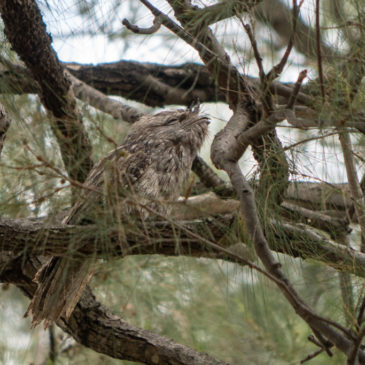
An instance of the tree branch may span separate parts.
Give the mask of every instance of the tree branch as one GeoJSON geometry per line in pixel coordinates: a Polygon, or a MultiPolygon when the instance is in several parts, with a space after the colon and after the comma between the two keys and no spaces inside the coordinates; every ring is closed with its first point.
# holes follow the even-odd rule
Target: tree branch
{"type": "Polygon", "coordinates": [[[1,103],[0,105],[0,161],[1,159],[1,154],[8,129],[10,127],[11,121],[6,112],[5,109],[1,103]]]}
{"type": "MultiPolygon", "coordinates": [[[[237,162],[241,155],[239,151],[244,151],[246,145],[238,142],[235,136],[241,132],[242,137],[245,133],[248,115],[242,103],[237,109],[224,129],[217,134],[212,145],[211,156],[213,162],[217,168],[224,169],[230,178],[232,185],[236,191],[240,201],[240,210],[243,216],[243,220],[249,236],[255,246],[256,253],[260,258],[268,272],[277,279],[276,284],[298,315],[307,322],[310,327],[314,330],[327,337],[335,346],[348,355],[352,349],[352,342],[348,337],[348,331],[341,329],[334,323],[330,323],[317,315],[302,299],[295,290],[280,268],[280,264],[275,260],[270,249],[259,220],[254,195],[251,188],[244,177],[237,162]],[[232,151],[236,151],[233,159],[232,157],[232,151]]],[[[365,352],[360,352],[358,356],[365,360],[365,352]]]]}
{"type": "Polygon", "coordinates": [[[70,79],[72,83],[72,87],[76,97],[85,102],[86,102],[97,109],[102,111],[112,116],[116,119],[123,120],[132,123],[139,119],[143,115],[135,108],[125,104],[120,101],[111,98],[78,79],[70,73],[68,73],[70,79]]]}
{"type": "Polygon", "coordinates": [[[34,1],[26,0],[5,0],[0,3],[0,11],[4,23],[6,36],[14,49],[29,69],[40,87],[42,102],[47,110],[52,114],[53,118],[51,125],[58,140],[62,156],[67,171],[72,180],[84,181],[93,164],[91,157],[91,145],[76,107],[76,102],[71,87],[71,82],[66,76],[62,66],[58,60],[56,54],[51,46],[51,39],[47,32],[38,7],[34,1]]]}
{"type": "MultiPolygon", "coordinates": [[[[282,39],[284,44],[288,43],[292,27],[292,10],[287,7],[281,0],[265,0],[254,8],[254,13],[255,18],[265,25],[270,27],[275,30],[282,39]]],[[[305,22],[300,17],[298,20],[296,35],[294,39],[294,45],[297,50],[309,58],[316,59],[317,55],[316,50],[316,35],[314,29],[305,22]]],[[[339,56],[331,47],[322,42],[321,47],[325,60],[331,60],[339,56]]]]}
{"type": "MultiPolygon", "coordinates": [[[[235,214],[231,214],[238,209],[239,202],[234,200],[222,200],[211,194],[206,194],[199,196],[195,196],[175,204],[175,213],[178,225],[162,221],[152,222],[146,222],[135,227],[123,226],[125,242],[121,242],[120,226],[116,225],[108,228],[108,235],[103,234],[103,239],[95,241],[95,237],[99,237],[100,232],[104,232],[105,228],[98,225],[74,226],[55,224],[47,224],[47,220],[15,219],[0,219],[1,252],[11,252],[15,254],[65,256],[72,255],[73,260],[84,260],[86,256],[103,258],[108,257],[123,257],[127,255],[156,254],[171,256],[182,256],[217,258],[237,262],[234,258],[226,254],[223,249],[229,249],[237,244],[242,237],[240,230],[235,229],[235,214]],[[210,237],[211,241],[219,243],[222,249],[209,247],[204,244],[201,237],[210,237]],[[122,252],[121,245],[128,247],[127,252],[122,252]],[[194,235],[187,234],[180,226],[193,233],[194,235]]],[[[325,238],[307,226],[292,224],[276,221],[268,224],[273,234],[269,234],[269,246],[274,250],[295,257],[306,259],[311,258],[331,266],[338,270],[365,277],[365,255],[357,251],[325,238]]],[[[323,214],[313,212],[310,216],[306,209],[306,215],[316,219],[313,223],[315,227],[320,228],[326,227],[330,231],[335,229],[340,232],[341,226],[344,233],[348,229],[346,224],[336,219],[331,222],[328,218],[323,220],[323,214]]],[[[243,249],[245,244],[240,244],[243,249]]]]}
{"type": "Polygon", "coordinates": [[[346,130],[342,130],[339,134],[339,138],[343,154],[348,182],[352,199],[353,198],[356,217],[361,229],[361,251],[365,253],[365,202],[364,197],[357,174],[355,163],[352,152],[353,150],[351,140],[349,135],[346,130]]]}
{"type": "MultiPolygon", "coordinates": [[[[113,315],[101,304],[95,298],[90,289],[86,289],[69,320],[62,318],[56,324],[72,336],[79,343],[96,351],[118,359],[140,362],[149,365],[164,364],[189,365],[193,364],[212,365],[228,365],[228,364],[175,342],[155,333],[138,328],[113,315]]],[[[21,256],[13,258],[0,255],[0,281],[14,283],[31,299],[36,289],[36,284],[31,280],[42,265],[38,259],[21,256]]]]}
{"type": "MultiPolygon", "coordinates": [[[[220,92],[213,78],[204,66],[200,64],[188,63],[180,65],[163,65],[130,61],[119,61],[119,62],[95,65],[83,65],[72,63],[63,64],[75,77],[107,95],[117,95],[152,106],[179,105],[188,105],[194,99],[198,97],[201,102],[210,102],[225,101],[224,93],[220,92]],[[153,90],[148,89],[153,86],[153,90]]],[[[0,67],[0,93],[40,93],[39,87],[31,79],[28,71],[22,66],[7,62],[6,66],[0,67]]],[[[274,96],[280,99],[280,104],[285,104],[291,95],[294,85],[290,83],[273,82],[270,89],[274,96]]],[[[302,92],[298,93],[297,103],[305,105],[312,105],[314,99],[302,92]]],[[[243,76],[254,89],[259,89],[259,82],[255,77],[243,76]]]]}

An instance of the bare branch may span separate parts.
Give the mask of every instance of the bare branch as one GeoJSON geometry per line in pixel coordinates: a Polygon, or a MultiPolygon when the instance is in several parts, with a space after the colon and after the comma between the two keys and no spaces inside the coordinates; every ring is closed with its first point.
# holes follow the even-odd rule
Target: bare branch
{"type": "Polygon", "coordinates": [[[299,221],[307,223],[312,226],[316,228],[320,229],[328,233],[334,240],[340,235],[346,234],[351,232],[348,226],[349,223],[347,219],[343,218],[332,217],[326,214],[301,207],[297,205],[286,202],[284,202],[280,205],[290,213],[290,218],[295,219],[295,215],[299,216],[299,221]]]}
{"type": "Polygon", "coordinates": [[[72,83],[72,87],[76,97],[88,103],[92,106],[104,112],[113,116],[114,118],[126,121],[132,123],[139,119],[143,115],[137,109],[127,105],[117,100],[109,98],[109,97],[85,83],[78,79],[70,73],[68,71],[68,74],[72,83]]]}
{"type": "MultiPolygon", "coordinates": [[[[167,65],[126,61],[118,61],[120,62],[95,65],[83,65],[72,63],[63,64],[75,77],[99,91],[107,95],[117,95],[152,106],[163,106],[171,104],[178,105],[189,105],[197,96],[201,102],[209,102],[226,101],[224,94],[219,91],[214,79],[204,65],[191,63],[179,65],[167,65]]],[[[0,68],[0,93],[40,93],[38,85],[30,78],[29,73],[23,66],[9,62],[5,66],[0,68]]],[[[292,94],[294,85],[287,83],[273,82],[270,88],[272,94],[279,99],[281,104],[285,104],[292,94]]],[[[304,105],[313,105],[313,98],[299,91],[297,102],[304,105]]],[[[258,93],[259,87],[259,80],[249,76],[243,76],[246,82],[258,93]]]]}
{"type": "Polygon", "coordinates": [[[74,180],[83,181],[86,177],[93,164],[91,157],[91,145],[76,107],[76,101],[72,92],[71,83],[65,75],[62,67],[51,45],[51,39],[47,32],[38,7],[35,1],[25,1],[6,0],[0,3],[0,11],[5,27],[5,34],[15,50],[30,70],[34,78],[39,84],[41,91],[41,99],[45,107],[54,116],[51,124],[59,143],[64,163],[69,176],[74,180]]]}
{"type": "MultiPolygon", "coordinates": [[[[291,34],[290,30],[292,27],[292,11],[285,3],[280,0],[266,0],[256,6],[253,13],[256,19],[259,21],[275,30],[279,36],[283,39],[284,44],[287,44],[291,34]]],[[[297,23],[297,31],[294,40],[294,47],[300,52],[307,57],[314,59],[317,57],[316,48],[316,34],[312,27],[299,17],[297,23]]],[[[339,57],[339,54],[334,51],[332,47],[331,47],[322,42],[321,47],[323,54],[327,62],[339,57]]]]}
{"type": "Polygon", "coordinates": [[[204,8],[191,7],[191,4],[188,4],[189,8],[189,17],[192,23],[199,21],[199,22],[204,24],[204,26],[208,26],[220,21],[230,18],[234,16],[239,16],[249,11],[256,5],[263,1],[261,0],[225,0],[224,2],[220,2],[210,6],[202,7],[204,8]]]}
{"type": "Polygon", "coordinates": [[[156,16],[160,16],[163,24],[165,26],[198,51],[201,58],[212,75],[218,81],[221,91],[225,93],[228,102],[231,107],[235,106],[241,95],[245,100],[247,108],[252,115],[257,117],[258,112],[256,102],[252,91],[236,68],[229,62],[229,57],[224,50],[219,44],[208,27],[197,27],[197,24],[186,24],[186,19],[182,16],[178,16],[185,7],[180,1],[170,1],[170,5],[174,8],[175,13],[177,17],[188,30],[188,31],[178,25],[168,17],[146,0],[139,0],[156,16]]]}
{"type": "Polygon", "coordinates": [[[288,101],[286,108],[289,109],[293,109],[301,86],[304,79],[307,75],[307,70],[302,70],[299,74],[297,80],[295,84],[291,95],[288,101]]]}
{"type": "Polygon", "coordinates": [[[5,109],[1,103],[0,105],[0,160],[1,158],[1,154],[6,136],[7,131],[10,126],[11,122],[11,121],[6,112],[5,109]]]}
{"type": "MultiPolygon", "coordinates": [[[[305,320],[312,328],[328,338],[337,347],[347,354],[352,350],[352,343],[348,337],[349,335],[348,331],[342,328],[340,333],[335,329],[341,329],[339,325],[331,322],[331,324],[319,317],[304,303],[283,273],[279,265],[274,258],[270,250],[262,229],[258,216],[253,191],[243,176],[237,161],[241,154],[237,151],[233,157],[231,151],[243,150],[245,146],[238,143],[233,133],[238,133],[237,128],[243,136],[247,121],[247,114],[241,104],[235,112],[225,128],[217,134],[212,145],[211,156],[213,162],[217,168],[224,169],[230,178],[232,185],[235,189],[240,200],[241,211],[248,234],[255,246],[256,253],[260,258],[268,272],[277,278],[275,282],[284,295],[295,310],[297,314],[305,320]]],[[[361,353],[364,358],[365,353],[361,353]]]]}
{"type": "Polygon", "coordinates": [[[318,73],[319,77],[320,87],[322,97],[322,101],[324,104],[325,100],[324,79],[323,75],[322,62],[321,46],[320,33],[320,0],[316,0],[315,14],[316,22],[316,49],[317,57],[318,73]]]}
{"type": "MultiPolygon", "coordinates": [[[[171,256],[182,255],[196,257],[220,258],[225,260],[244,263],[233,256],[229,256],[224,249],[229,249],[238,243],[234,237],[240,237],[240,232],[236,232],[231,226],[235,219],[235,214],[231,213],[238,210],[239,202],[235,200],[221,200],[211,193],[182,200],[174,205],[175,218],[178,222],[147,222],[143,225],[125,227],[124,247],[128,247],[127,253],[121,251],[120,226],[108,226],[108,252],[105,252],[105,242],[95,243],[95,238],[105,227],[101,225],[73,226],[47,223],[47,219],[38,221],[24,219],[14,220],[4,219],[0,220],[0,234],[2,241],[0,248],[2,252],[10,251],[16,254],[21,254],[65,256],[69,255],[69,246],[74,248],[72,255],[74,260],[83,260],[87,257],[121,257],[125,255],[156,254],[171,256]],[[202,235],[208,236],[215,242],[220,242],[221,247],[206,246],[202,239],[202,235]]],[[[365,256],[357,251],[325,238],[308,226],[291,224],[277,221],[268,223],[267,230],[272,226],[269,243],[272,249],[294,257],[305,259],[310,258],[331,266],[338,270],[355,274],[361,277],[365,277],[365,256]],[[289,247],[285,242],[290,242],[289,247]]],[[[312,219],[311,224],[315,227],[329,231],[344,232],[348,229],[346,223],[341,220],[324,216],[324,214],[296,208],[302,216],[312,219]]],[[[290,209],[290,204],[283,205],[290,209]]]]}
{"type": "Polygon", "coordinates": [[[339,134],[339,138],[341,146],[343,153],[347,177],[351,195],[354,202],[354,206],[357,219],[360,225],[361,231],[361,251],[365,253],[365,201],[357,175],[355,164],[352,152],[352,145],[351,140],[349,134],[345,131],[341,131],[339,134]]]}
{"type": "Polygon", "coordinates": [[[208,188],[209,188],[219,196],[224,197],[232,197],[234,194],[232,187],[217,175],[212,169],[201,157],[197,156],[194,161],[192,166],[192,170],[199,178],[202,183],[208,188]]]}
{"type": "Polygon", "coordinates": [[[359,332],[357,335],[357,338],[353,346],[353,348],[351,352],[348,357],[347,364],[350,365],[356,365],[360,364],[358,355],[360,347],[362,343],[362,341],[365,335],[365,327],[363,327],[359,332]]]}
{"type": "Polygon", "coordinates": [[[296,0],[293,0],[292,21],[293,22],[291,34],[288,41],[287,47],[279,63],[272,68],[267,75],[267,79],[269,83],[270,82],[277,78],[282,72],[286,64],[293,47],[296,34],[297,18],[298,20],[299,12],[304,0],[300,1],[299,5],[298,6],[296,0]]]}
{"type": "Polygon", "coordinates": [[[257,66],[258,66],[259,72],[260,81],[262,85],[262,87],[265,83],[266,76],[262,62],[262,58],[258,49],[257,43],[252,31],[251,26],[248,24],[244,24],[241,19],[241,22],[248,36],[251,43],[255,58],[257,66]]]}
{"type": "Polygon", "coordinates": [[[134,33],[138,34],[142,34],[149,35],[154,33],[158,31],[162,23],[160,18],[159,17],[155,17],[153,21],[153,25],[151,27],[147,28],[141,28],[136,25],[131,24],[127,19],[123,19],[122,24],[126,26],[128,29],[134,33]]]}

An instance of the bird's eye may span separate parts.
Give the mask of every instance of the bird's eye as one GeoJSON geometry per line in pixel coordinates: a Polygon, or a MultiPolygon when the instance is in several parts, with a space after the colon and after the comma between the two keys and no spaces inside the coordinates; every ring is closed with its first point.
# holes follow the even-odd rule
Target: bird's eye
{"type": "Polygon", "coordinates": [[[175,117],[172,117],[168,119],[167,120],[165,123],[165,125],[173,124],[179,120],[175,117]]]}

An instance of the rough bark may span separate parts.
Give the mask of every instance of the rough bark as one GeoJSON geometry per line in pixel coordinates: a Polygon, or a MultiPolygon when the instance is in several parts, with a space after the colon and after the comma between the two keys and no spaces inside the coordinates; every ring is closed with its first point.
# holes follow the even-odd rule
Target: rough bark
{"type": "Polygon", "coordinates": [[[51,123],[59,144],[66,169],[71,179],[78,181],[84,181],[93,164],[91,157],[91,145],[81,119],[77,112],[76,103],[71,87],[71,83],[64,73],[63,67],[58,60],[56,54],[51,45],[51,37],[47,32],[39,10],[35,2],[30,0],[8,0],[0,2],[0,11],[5,27],[4,31],[11,45],[31,72],[33,77],[37,82],[41,91],[40,96],[43,104],[53,117],[51,123]]]}
{"type": "MultiPolygon", "coordinates": [[[[218,258],[233,261],[235,260],[220,249],[204,245],[203,237],[210,237],[211,241],[220,243],[222,249],[230,248],[239,242],[240,232],[234,229],[235,214],[230,213],[237,210],[239,203],[234,200],[220,200],[212,194],[193,197],[177,205],[176,216],[178,225],[162,221],[151,222],[137,227],[124,227],[125,240],[122,244],[128,247],[127,255],[156,254],[171,256],[180,256],[218,258]],[[191,234],[179,228],[182,224],[191,234]],[[214,211],[218,216],[212,217],[214,211]],[[174,237],[179,236],[178,242],[174,237]]],[[[101,240],[94,241],[101,228],[96,225],[82,226],[71,226],[56,224],[47,224],[47,220],[34,220],[26,219],[10,220],[2,219],[0,222],[1,252],[11,252],[15,254],[68,256],[72,246],[72,256],[74,260],[82,260],[86,257],[124,257],[121,250],[121,238],[118,226],[109,227],[108,236],[101,240]]],[[[269,241],[271,249],[294,257],[311,258],[327,264],[338,270],[352,273],[359,276],[365,276],[365,256],[357,251],[325,238],[310,228],[273,220],[265,229],[272,230],[269,241]]],[[[316,229],[324,229],[329,233],[339,235],[348,231],[347,221],[336,218],[332,218],[324,214],[296,208],[295,213],[300,215],[300,223],[308,219],[316,229]]],[[[293,210],[291,204],[284,204],[288,211],[293,210]]],[[[245,245],[241,243],[242,249],[245,245]]]]}
{"type": "MultiPolygon", "coordinates": [[[[204,365],[227,365],[227,363],[218,360],[168,339],[160,335],[133,326],[116,316],[111,314],[104,306],[97,301],[91,291],[87,288],[69,320],[61,319],[57,322],[58,326],[68,333],[79,343],[96,351],[118,359],[139,362],[150,365],[166,365],[170,364],[183,365],[199,364],[204,365]]],[[[0,281],[12,283],[19,287],[30,299],[35,292],[37,286],[32,280],[41,265],[39,260],[22,255],[15,257],[0,255],[0,281]]]]}
{"type": "MultiPolygon", "coordinates": [[[[210,102],[225,101],[224,93],[220,92],[213,78],[204,65],[193,63],[187,63],[179,65],[166,65],[122,60],[118,62],[94,65],[85,65],[73,63],[67,63],[63,64],[75,77],[105,94],[121,96],[127,99],[138,101],[150,106],[159,107],[167,105],[188,105],[196,96],[203,102],[210,102]]],[[[40,93],[38,85],[33,82],[27,70],[20,65],[9,63],[0,67],[0,93],[40,93]]],[[[274,82],[271,90],[278,99],[280,103],[284,104],[291,94],[293,86],[291,83],[274,82]]],[[[313,102],[312,98],[304,93],[298,93],[298,103],[310,106],[313,102]]],[[[245,76],[254,89],[259,86],[257,78],[245,76]]]]}

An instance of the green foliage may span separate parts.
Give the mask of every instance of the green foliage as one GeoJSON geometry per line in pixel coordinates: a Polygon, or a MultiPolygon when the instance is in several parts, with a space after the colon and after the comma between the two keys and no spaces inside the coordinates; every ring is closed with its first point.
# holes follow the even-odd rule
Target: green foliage
{"type": "MultiPolygon", "coordinates": [[[[296,364],[317,348],[305,339],[311,333],[306,324],[300,320],[274,285],[248,269],[219,261],[183,258],[175,259],[149,256],[151,257],[129,257],[125,259],[101,264],[93,282],[95,293],[100,301],[107,304],[113,312],[132,324],[164,335],[174,340],[224,360],[233,365],[239,365],[244,363],[265,364],[296,364]]],[[[337,279],[333,271],[312,263],[302,265],[298,260],[286,258],[283,262],[285,269],[303,295],[319,313],[338,320],[342,310],[340,302],[332,298],[340,298],[337,279]]],[[[11,337],[18,338],[20,333],[30,337],[28,321],[23,320],[21,315],[26,309],[27,301],[18,291],[12,289],[0,292],[1,303],[3,308],[13,307],[14,312],[10,315],[6,312],[1,311],[5,318],[13,318],[14,325],[8,325],[11,337]],[[17,302],[17,307],[8,305],[17,302]]],[[[78,345],[67,346],[67,339],[57,331],[58,347],[65,350],[59,356],[57,364],[81,364],[85,363],[102,364],[120,364],[119,360],[110,359],[78,345]]],[[[48,335],[41,330],[36,330],[23,346],[14,352],[18,361],[34,358],[37,348],[37,340],[33,335],[40,336],[46,342],[48,335]]],[[[328,364],[328,355],[320,355],[314,364],[328,364]]],[[[333,363],[342,363],[343,356],[335,350],[333,363]]],[[[10,348],[4,353],[9,356],[10,348]]]]}
{"type": "MultiPolygon", "coordinates": [[[[132,324],[161,334],[232,364],[296,364],[317,348],[306,339],[310,332],[307,325],[297,316],[274,284],[246,268],[219,261],[204,259],[150,257],[129,257],[122,260],[112,260],[107,257],[108,250],[107,227],[100,221],[98,238],[105,243],[106,260],[99,260],[98,270],[92,284],[100,301],[107,304],[113,312],[132,324]]],[[[56,216],[71,205],[70,183],[65,176],[62,160],[46,114],[37,97],[33,95],[2,95],[0,100],[10,114],[13,122],[8,132],[0,166],[0,215],[4,217],[27,217],[56,216]]],[[[29,301],[14,288],[7,289],[3,287],[0,291],[0,364],[30,363],[41,355],[48,362],[47,333],[29,330],[29,322],[21,317],[29,301]]],[[[303,296],[317,312],[342,323],[346,321],[337,274],[331,269],[309,262],[303,262],[279,255],[285,271],[303,296]]],[[[106,6],[103,1],[75,1],[76,12],[85,21],[72,36],[103,34],[126,52],[136,46],[125,37],[131,34],[120,26],[121,9],[127,13],[131,22],[151,21],[135,2],[112,1],[106,6]]],[[[334,62],[327,74],[326,87],[328,98],[324,107],[321,101],[317,82],[309,83],[305,89],[318,98],[318,108],[324,117],[346,112],[362,111],[365,92],[363,83],[353,102],[351,93],[358,71],[354,65],[339,69],[334,62]],[[352,71],[355,76],[349,81],[347,77],[352,71]]],[[[97,160],[123,141],[128,126],[80,102],[78,106],[81,112],[93,146],[93,160],[97,160]]],[[[331,146],[331,153],[338,163],[337,141],[324,139],[315,145],[301,144],[287,152],[292,177],[321,179],[314,170],[314,149],[324,150],[331,146]]],[[[56,364],[132,364],[111,359],[71,342],[61,331],[55,330],[59,354],[56,364]]],[[[283,42],[261,23],[256,25],[256,35],[261,41],[266,63],[271,63],[277,60],[282,51],[283,42]]],[[[237,41],[243,30],[230,31],[237,23],[226,21],[226,31],[218,35],[221,41],[229,44],[238,64],[248,68],[254,59],[247,57],[245,63],[241,65],[240,54],[249,47],[237,41]]],[[[341,6],[341,2],[328,0],[323,14],[324,24],[341,23],[335,5],[341,6]]],[[[360,1],[350,0],[344,7],[347,13],[363,22],[364,6],[360,1]]],[[[177,39],[163,32],[151,48],[168,50],[174,46],[177,39]]],[[[284,133],[288,145],[294,141],[318,136],[318,131],[299,131],[284,133]]],[[[259,201],[262,217],[276,218],[277,214],[262,194],[259,201]]],[[[340,46],[348,47],[352,37],[356,37],[363,30],[355,30],[350,33],[343,31],[340,46]]],[[[175,47],[169,55],[174,62],[184,60],[185,48],[175,47]]],[[[3,39],[0,52],[13,60],[17,58],[3,39]]],[[[246,154],[242,161],[245,170],[251,175],[255,166],[246,154]]],[[[66,15],[65,5],[61,3],[54,14],[44,9],[50,19],[55,19],[57,12],[66,15]]],[[[320,365],[329,363],[327,355],[323,353],[311,363],[320,365]]],[[[363,44],[359,44],[351,50],[353,55],[363,58],[363,44]]],[[[331,363],[344,363],[344,357],[335,350],[331,363]]],[[[362,294],[362,283],[354,282],[355,298],[362,294]]],[[[316,77],[312,60],[306,60],[312,71],[312,78],[316,77]]],[[[331,167],[322,174],[333,179],[331,167]]],[[[297,61],[292,59],[291,70],[299,68],[297,61]]],[[[268,237],[280,236],[280,232],[268,232],[268,237]]],[[[322,154],[322,161],[326,166],[328,154],[322,154]]],[[[364,140],[356,138],[357,146],[363,146],[364,140]]]]}

